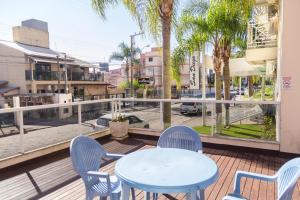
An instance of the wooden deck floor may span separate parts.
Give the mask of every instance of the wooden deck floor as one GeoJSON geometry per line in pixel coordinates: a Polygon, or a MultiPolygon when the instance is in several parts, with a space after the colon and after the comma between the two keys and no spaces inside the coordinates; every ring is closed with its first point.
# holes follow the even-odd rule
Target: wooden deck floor
{"type": "MultiPolygon", "coordinates": [[[[73,171],[71,162],[67,151],[63,151],[53,155],[34,160],[24,164],[0,171],[0,200],[21,199],[85,199],[85,192],[83,183],[77,174],[73,171]]],[[[229,150],[210,148],[204,148],[204,153],[211,157],[217,164],[219,168],[220,176],[217,182],[205,190],[206,198],[211,200],[220,199],[229,192],[232,192],[233,186],[233,180],[236,170],[242,170],[267,174],[272,174],[287,160],[284,158],[280,158],[273,156],[234,150],[229,150]]],[[[275,185],[273,184],[245,178],[242,182],[242,187],[243,195],[249,199],[270,200],[275,199],[276,196],[275,185]]],[[[100,142],[107,151],[114,153],[127,153],[145,148],[153,148],[156,142],[152,140],[143,140],[134,138],[130,138],[121,142],[108,139],[101,139],[100,142]]],[[[185,198],[185,194],[176,194],[172,195],[160,195],[158,199],[162,200],[170,199],[172,200],[185,198]]],[[[102,169],[113,174],[115,161],[107,161],[102,169]]],[[[300,199],[300,181],[296,187],[295,191],[293,195],[293,199],[300,199]]],[[[136,195],[138,200],[143,198],[143,192],[136,190],[136,195]]]]}

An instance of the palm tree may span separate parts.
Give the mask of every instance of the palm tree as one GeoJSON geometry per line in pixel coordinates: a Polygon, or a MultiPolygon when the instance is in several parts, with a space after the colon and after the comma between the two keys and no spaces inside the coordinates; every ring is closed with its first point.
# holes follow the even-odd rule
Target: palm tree
{"type": "MultiPolygon", "coordinates": [[[[244,40],[245,42],[247,30],[247,25],[250,18],[253,4],[253,0],[247,0],[249,1],[241,0],[217,0],[218,4],[219,15],[223,20],[223,26],[221,29],[221,33],[222,37],[221,42],[221,52],[223,67],[224,92],[224,100],[230,100],[230,77],[229,60],[231,56],[232,49],[236,41],[244,40]]],[[[225,104],[225,126],[228,127],[229,125],[229,104],[225,104]]]]}
{"type": "MultiPolygon", "coordinates": [[[[220,100],[222,98],[221,89],[221,76],[222,64],[223,66],[223,74],[225,94],[225,99],[230,99],[230,83],[229,60],[234,41],[239,38],[245,37],[248,19],[250,15],[253,0],[246,1],[244,0],[210,0],[209,2],[206,0],[194,0],[184,11],[179,24],[178,28],[181,35],[185,35],[187,37],[198,34],[200,38],[198,42],[205,42],[210,43],[213,49],[212,52],[213,62],[215,73],[216,100],[220,100]]],[[[222,123],[222,104],[216,104],[216,131],[220,134],[222,123]]],[[[226,125],[229,125],[229,106],[226,104],[226,125]]]]}
{"type": "MultiPolygon", "coordinates": [[[[197,0],[191,2],[186,8],[181,16],[179,26],[178,25],[180,37],[190,38],[195,37],[194,34],[202,33],[199,41],[203,42],[210,43],[212,47],[212,55],[215,74],[215,80],[216,100],[221,100],[222,95],[221,92],[221,66],[222,62],[221,55],[221,39],[220,31],[222,27],[222,19],[218,15],[218,6],[216,1],[212,1],[208,2],[207,0],[197,0]]],[[[216,104],[216,130],[219,134],[221,132],[222,120],[222,104],[216,104]]]]}
{"type": "MultiPolygon", "coordinates": [[[[174,22],[176,15],[177,6],[180,0],[138,0],[140,1],[132,0],[124,0],[120,2],[122,2],[134,17],[137,21],[141,29],[147,28],[149,30],[150,34],[154,36],[154,38],[158,39],[161,33],[163,52],[163,75],[162,73],[163,81],[163,98],[167,99],[171,99],[171,81],[170,58],[170,40],[172,23],[174,22]]],[[[105,18],[105,11],[108,6],[114,6],[121,1],[117,0],[91,0],[93,8],[95,9],[102,18],[105,18]]],[[[169,102],[163,104],[163,120],[165,128],[171,126],[171,105],[169,102]]]]}
{"type": "MultiPolygon", "coordinates": [[[[126,83],[130,82],[129,81],[129,62],[131,55],[131,49],[128,45],[123,42],[121,43],[120,43],[118,47],[119,47],[119,51],[115,52],[112,53],[109,60],[117,60],[121,61],[125,60],[126,67],[125,68],[126,83]]],[[[139,52],[140,54],[140,49],[138,48],[133,48],[133,57],[134,59],[139,52]]],[[[132,60],[136,63],[138,63],[138,60],[136,59],[132,60]]]]}

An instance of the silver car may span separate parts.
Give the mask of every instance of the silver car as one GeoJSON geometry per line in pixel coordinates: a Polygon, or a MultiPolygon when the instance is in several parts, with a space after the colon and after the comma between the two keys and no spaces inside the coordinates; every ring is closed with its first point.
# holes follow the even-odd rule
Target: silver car
{"type": "MultiPolygon", "coordinates": [[[[149,128],[149,123],[144,121],[145,120],[141,119],[135,115],[133,114],[121,113],[121,115],[128,119],[129,123],[129,128],[149,128]]],[[[112,116],[111,114],[107,114],[98,118],[96,121],[93,125],[93,129],[96,131],[98,131],[106,128],[109,127],[109,122],[112,121],[112,116]]]]}
{"type": "Polygon", "coordinates": [[[193,114],[202,113],[202,104],[200,103],[189,102],[185,102],[181,104],[180,109],[181,114],[193,114]]]}

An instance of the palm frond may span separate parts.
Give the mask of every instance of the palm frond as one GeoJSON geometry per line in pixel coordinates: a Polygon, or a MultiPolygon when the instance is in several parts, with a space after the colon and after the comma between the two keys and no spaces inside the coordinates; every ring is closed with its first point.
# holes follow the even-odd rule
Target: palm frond
{"type": "Polygon", "coordinates": [[[119,0],[91,0],[91,2],[92,6],[95,10],[100,16],[101,18],[106,19],[105,11],[108,7],[117,5],[118,1],[119,0]]]}

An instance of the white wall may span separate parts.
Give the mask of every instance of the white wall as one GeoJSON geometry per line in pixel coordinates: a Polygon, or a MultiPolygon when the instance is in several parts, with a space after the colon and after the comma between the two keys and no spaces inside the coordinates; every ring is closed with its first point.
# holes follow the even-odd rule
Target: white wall
{"type": "Polygon", "coordinates": [[[281,20],[282,30],[282,34],[280,37],[282,41],[280,45],[281,45],[281,55],[279,60],[281,68],[281,75],[280,80],[283,77],[291,77],[291,88],[287,89],[281,88],[281,124],[280,122],[281,129],[280,146],[280,150],[284,152],[300,153],[300,84],[300,19],[300,14],[299,10],[300,6],[300,0],[282,0],[282,14],[283,20],[281,20]]]}
{"type": "Polygon", "coordinates": [[[24,54],[12,48],[10,48],[4,45],[0,44],[0,80],[4,80],[8,81],[10,85],[19,86],[20,88],[20,92],[22,93],[26,93],[27,91],[26,87],[25,74],[25,68],[28,64],[29,65],[25,58],[24,54]]]}

